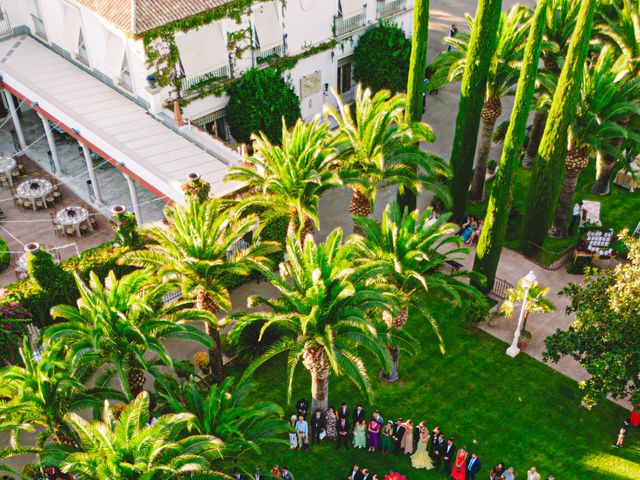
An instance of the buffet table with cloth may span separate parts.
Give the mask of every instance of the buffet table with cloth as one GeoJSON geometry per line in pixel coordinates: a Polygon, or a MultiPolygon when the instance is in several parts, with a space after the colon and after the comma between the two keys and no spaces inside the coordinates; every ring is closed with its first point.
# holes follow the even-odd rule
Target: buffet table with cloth
{"type": "Polygon", "coordinates": [[[91,223],[89,220],[90,215],[88,210],[86,208],[79,206],[69,206],[59,211],[56,215],[56,220],[63,228],[66,235],[66,226],[72,226],[78,236],[81,236],[81,226],[83,222],[86,222],[89,230],[93,231],[91,223]]]}
{"type": "Polygon", "coordinates": [[[614,183],[619,186],[627,189],[632,192],[640,186],[640,156],[630,163],[630,170],[627,168],[623,168],[618,171],[614,179],[614,183]],[[633,176],[631,172],[631,171],[633,171],[633,176]]]}
{"type": "Polygon", "coordinates": [[[41,200],[45,208],[50,207],[47,203],[46,197],[50,195],[53,191],[53,186],[51,182],[45,179],[39,178],[33,178],[20,183],[16,189],[16,196],[21,199],[30,200],[33,210],[36,210],[36,201],[41,200]]]}
{"type": "Polygon", "coordinates": [[[13,186],[12,174],[17,165],[17,163],[15,159],[11,157],[0,157],[0,173],[4,173],[10,186],[13,186]]]}

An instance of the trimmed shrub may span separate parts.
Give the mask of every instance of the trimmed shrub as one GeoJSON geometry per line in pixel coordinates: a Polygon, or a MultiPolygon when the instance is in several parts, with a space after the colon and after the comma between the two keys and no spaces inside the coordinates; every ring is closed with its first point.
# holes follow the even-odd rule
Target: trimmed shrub
{"type": "Polygon", "coordinates": [[[229,123],[232,136],[239,142],[249,144],[251,134],[262,132],[274,143],[279,144],[281,140],[283,116],[287,125],[293,125],[301,114],[299,100],[292,85],[284,79],[281,73],[272,68],[262,69],[251,69],[246,72],[239,81],[229,88],[229,102],[226,108],[226,117],[229,123]]]}
{"type": "Polygon", "coordinates": [[[406,92],[408,78],[409,64],[411,52],[411,40],[407,38],[404,31],[398,25],[387,22],[380,22],[379,24],[367,30],[360,38],[354,50],[354,76],[357,82],[376,91],[387,89],[393,92],[406,92]]]}
{"type": "Polygon", "coordinates": [[[489,319],[490,313],[490,309],[491,307],[488,300],[484,299],[482,300],[473,300],[466,302],[462,308],[463,319],[465,324],[469,326],[475,326],[489,319]]]}
{"type": "Polygon", "coordinates": [[[0,271],[4,270],[9,266],[10,260],[10,255],[8,245],[4,239],[0,238],[0,271]]]}

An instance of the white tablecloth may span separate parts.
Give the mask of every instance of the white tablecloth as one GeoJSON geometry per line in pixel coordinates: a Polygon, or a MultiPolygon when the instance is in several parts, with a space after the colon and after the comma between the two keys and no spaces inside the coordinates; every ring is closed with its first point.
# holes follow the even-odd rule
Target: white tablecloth
{"type": "Polygon", "coordinates": [[[18,198],[30,200],[33,209],[36,210],[36,200],[41,199],[45,208],[49,207],[46,200],[46,197],[53,192],[53,185],[47,180],[40,178],[33,178],[20,183],[16,189],[16,194],[18,198]]]}
{"type": "MultiPolygon", "coordinates": [[[[56,221],[64,227],[69,226],[73,226],[78,236],[81,236],[81,231],[80,226],[83,222],[87,222],[88,227],[90,231],[94,231],[89,220],[89,211],[81,206],[69,206],[59,211],[56,215],[56,221]]],[[[66,235],[66,229],[64,229],[65,233],[66,235]]]]}
{"type": "Polygon", "coordinates": [[[11,157],[0,157],[0,173],[4,173],[7,177],[9,184],[13,187],[12,171],[16,168],[17,163],[15,159],[11,157]]]}

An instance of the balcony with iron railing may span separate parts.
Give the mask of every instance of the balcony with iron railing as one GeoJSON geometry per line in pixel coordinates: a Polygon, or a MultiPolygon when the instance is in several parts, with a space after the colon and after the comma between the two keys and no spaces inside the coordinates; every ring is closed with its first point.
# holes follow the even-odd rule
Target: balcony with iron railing
{"type": "Polygon", "coordinates": [[[3,37],[12,34],[13,32],[9,18],[5,10],[0,7],[0,37],[3,37]]]}
{"type": "Polygon", "coordinates": [[[39,17],[32,14],[31,16],[33,21],[34,25],[35,34],[39,36],[41,38],[47,41],[47,37],[45,27],[43,21],[39,17]]]}
{"type": "Polygon", "coordinates": [[[343,104],[348,105],[346,104],[351,104],[355,102],[356,90],[356,86],[354,85],[351,89],[340,92],[340,98],[343,104]]]}
{"type": "Polygon", "coordinates": [[[378,1],[376,7],[376,14],[378,19],[384,18],[405,10],[407,2],[406,0],[384,0],[382,1],[378,1]]]}
{"type": "Polygon", "coordinates": [[[359,13],[348,16],[339,15],[334,17],[334,24],[333,29],[334,35],[338,37],[348,33],[356,30],[365,26],[366,18],[366,13],[363,8],[363,11],[359,13]]]}
{"type": "Polygon", "coordinates": [[[222,80],[230,78],[230,68],[229,64],[223,65],[207,69],[193,74],[187,75],[182,79],[182,89],[183,93],[187,93],[198,84],[205,81],[218,79],[222,80]]]}
{"type": "Polygon", "coordinates": [[[256,65],[267,64],[271,59],[275,58],[279,58],[285,56],[286,50],[284,41],[283,43],[263,48],[254,48],[253,53],[256,65]]]}

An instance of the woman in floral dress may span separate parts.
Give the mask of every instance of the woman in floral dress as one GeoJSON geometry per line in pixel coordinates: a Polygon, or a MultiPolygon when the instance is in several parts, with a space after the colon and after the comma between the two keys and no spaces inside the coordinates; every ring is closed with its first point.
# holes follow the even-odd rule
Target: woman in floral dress
{"type": "Polygon", "coordinates": [[[329,407],[326,416],[326,433],[327,437],[333,441],[335,441],[337,437],[337,432],[336,428],[337,418],[336,413],[334,407],[329,407]]]}

